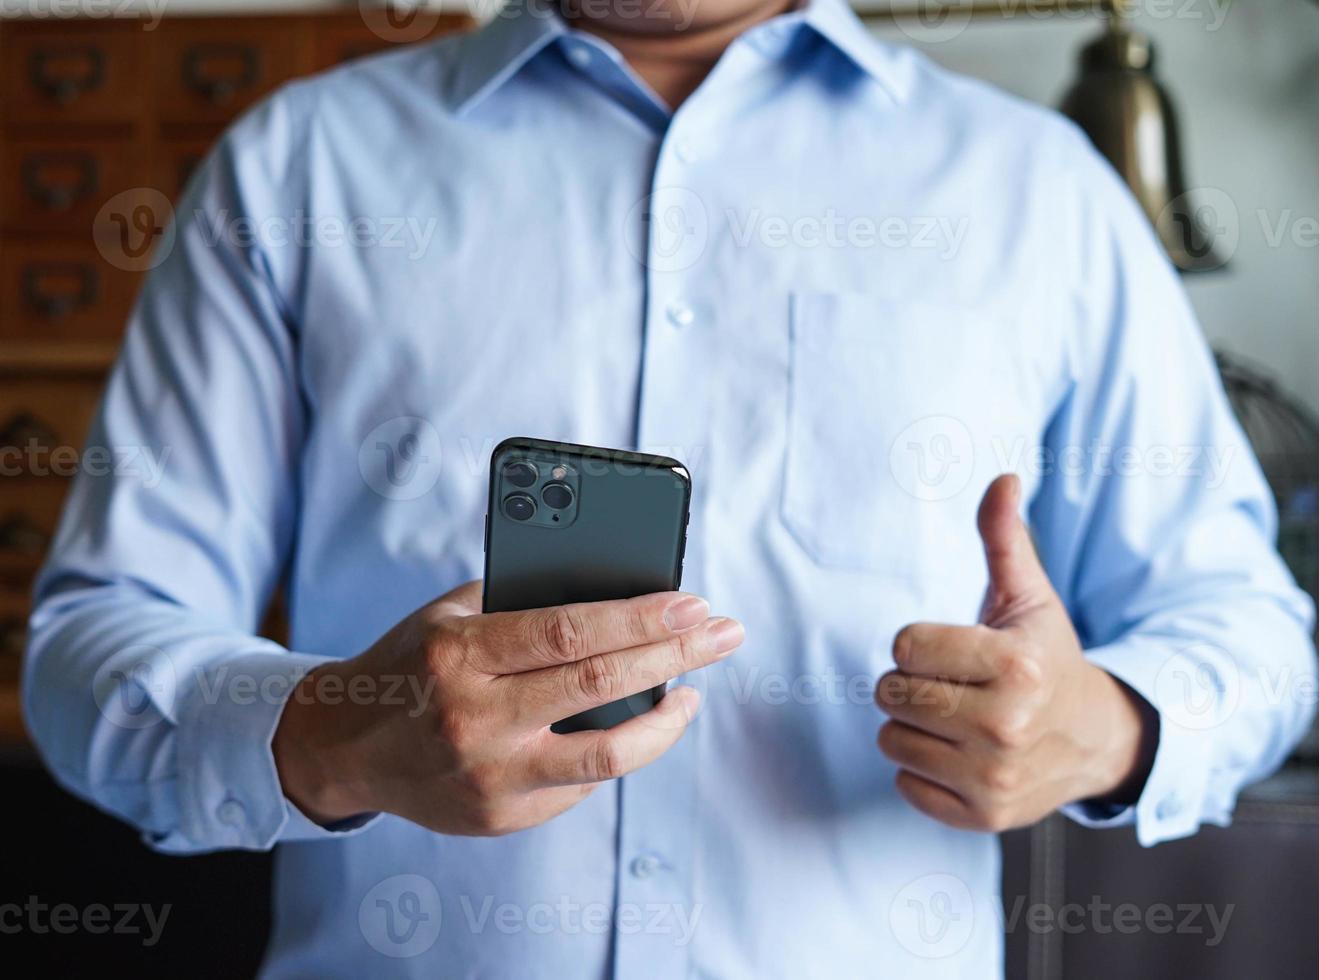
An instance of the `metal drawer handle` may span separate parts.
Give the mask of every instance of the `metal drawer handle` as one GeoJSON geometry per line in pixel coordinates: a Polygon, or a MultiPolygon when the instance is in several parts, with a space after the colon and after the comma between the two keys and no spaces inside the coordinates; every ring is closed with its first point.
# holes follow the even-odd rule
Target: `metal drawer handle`
{"type": "Polygon", "coordinates": [[[50,211],[67,211],[80,199],[96,193],[100,182],[99,167],[96,158],[88,152],[52,152],[29,154],[23,161],[23,183],[28,195],[50,211]],[[49,167],[70,167],[74,172],[63,179],[50,179],[49,167]]]}
{"type": "Polygon", "coordinates": [[[99,292],[99,274],[94,265],[80,262],[31,263],[25,267],[22,276],[22,291],[26,304],[47,319],[58,320],[95,303],[99,292]]]}
{"type": "Polygon", "coordinates": [[[80,96],[100,88],[105,78],[105,53],[95,46],[79,46],[42,48],[32,51],[29,60],[29,73],[33,85],[60,105],[69,105],[80,96]],[[70,62],[77,62],[81,70],[70,70],[70,62]]]}
{"type": "Polygon", "coordinates": [[[0,447],[23,447],[30,446],[37,450],[50,450],[59,445],[61,441],[56,431],[49,425],[27,411],[19,411],[0,428],[0,447]]]}
{"type": "Polygon", "coordinates": [[[49,543],[49,535],[27,516],[21,513],[14,513],[0,521],[0,552],[7,552],[25,555],[39,555],[44,553],[49,543]]]}
{"type": "Polygon", "coordinates": [[[183,74],[186,84],[213,105],[222,105],[232,100],[236,93],[255,84],[260,74],[260,59],[256,47],[242,44],[212,43],[192,45],[184,54],[183,74]],[[207,61],[236,62],[235,69],[227,73],[213,65],[207,70],[207,61]]]}

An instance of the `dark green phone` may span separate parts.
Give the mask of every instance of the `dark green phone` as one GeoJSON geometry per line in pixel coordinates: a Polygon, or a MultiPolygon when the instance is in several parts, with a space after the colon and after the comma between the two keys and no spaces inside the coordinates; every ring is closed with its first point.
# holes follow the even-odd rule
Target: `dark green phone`
{"type": "MultiPolygon", "coordinates": [[[[498,612],[622,598],[677,589],[680,584],[691,493],[690,475],[679,461],[667,457],[520,437],[503,440],[493,451],[486,525],[483,611],[498,612]]],[[[664,685],[573,715],[550,726],[555,733],[608,728],[647,711],[664,696],[664,685]]]]}

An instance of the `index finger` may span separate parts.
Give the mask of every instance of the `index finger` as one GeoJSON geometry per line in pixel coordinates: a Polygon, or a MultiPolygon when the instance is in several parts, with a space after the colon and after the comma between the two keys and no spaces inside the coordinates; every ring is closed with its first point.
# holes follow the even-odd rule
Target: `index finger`
{"type": "Polygon", "coordinates": [[[707,620],[710,606],[703,598],[683,592],[663,592],[627,599],[568,604],[540,609],[484,614],[470,619],[470,627],[477,631],[475,665],[492,674],[511,674],[567,664],[605,653],[661,641],[707,620]]]}
{"type": "Polygon", "coordinates": [[[913,623],[899,631],[893,642],[893,655],[896,667],[907,674],[965,682],[979,683],[992,680],[1001,674],[1002,653],[1007,643],[1000,632],[988,626],[960,626],[929,623],[913,623]]]}

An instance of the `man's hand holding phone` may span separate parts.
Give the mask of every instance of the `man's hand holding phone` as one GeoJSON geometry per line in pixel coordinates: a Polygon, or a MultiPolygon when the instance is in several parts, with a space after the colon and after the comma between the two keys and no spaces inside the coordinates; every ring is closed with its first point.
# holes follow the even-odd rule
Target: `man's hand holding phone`
{"type": "Polygon", "coordinates": [[[325,825],[366,812],[387,811],[440,833],[495,836],[541,824],[584,799],[602,781],[626,775],[659,757],[680,738],[699,705],[699,694],[691,687],[672,688],[651,711],[607,730],[554,734],[548,726],[564,717],[642,691],[724,658],[741,644],[745,631],[735,620],[709,616],[709,605],[699,597],[677,592],[516,612],[481,614],[481,582],[467,583],[410,615],[358,657],[325,665],[307,675],[286,706],[272,745],[284,793],[307,815],[325,825]],[[331,703],[314,695],[327,674],[338,674],[348,692],[355,677],[375,679],[369,689],[425,692],[421,705],[344,697],[331,703]]]}

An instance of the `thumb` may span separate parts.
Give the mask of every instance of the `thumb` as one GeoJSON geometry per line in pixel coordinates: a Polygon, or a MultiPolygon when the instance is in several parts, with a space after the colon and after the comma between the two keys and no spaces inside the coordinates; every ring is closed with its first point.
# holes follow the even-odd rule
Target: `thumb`
{"type": "Polygon", "coordinates": [[[1037,595],[1042,588],[1051,592],[1051,586],[1036,553],[1028,531],[1018,512],[1021,487],[1019,478],[1013,474],[1004,474],[996,478],[986,490],[978,511],[977,522],[985,553],[989,575],[989,590],[985,610],[997,609],[1037,595]]]}

